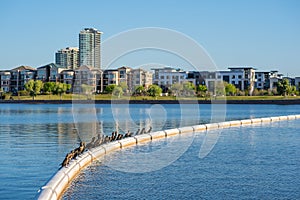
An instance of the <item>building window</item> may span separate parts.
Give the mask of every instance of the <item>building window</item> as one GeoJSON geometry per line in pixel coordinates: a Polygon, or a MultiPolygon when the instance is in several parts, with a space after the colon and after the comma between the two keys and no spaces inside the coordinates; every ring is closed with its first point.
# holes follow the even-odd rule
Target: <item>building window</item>
{"type": "Polygon", "coordinates": [[[164,79],[164,76],[161,76],[160,79],[164,79]]]}
{"type": "Polygon", "coordinates": [[[120,78],[125,78],[125,71],[120,71],[120,78]]]}
{"type": "Polygon", "coordinates": [[[241,79],[242,77],[242,75],[238,75],[238,79],[241,79]]]}
{"type": "Polygon", "coordinates": [[[232,79],[235,79],[235,75],[232,75],[232,79]]]}

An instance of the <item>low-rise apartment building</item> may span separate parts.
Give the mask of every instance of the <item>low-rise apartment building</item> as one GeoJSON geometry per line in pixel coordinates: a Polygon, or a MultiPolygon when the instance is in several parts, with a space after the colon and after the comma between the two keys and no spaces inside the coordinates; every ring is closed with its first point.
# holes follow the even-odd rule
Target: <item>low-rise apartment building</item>
{"type": "Polygon", "coordinates": [[[88,91],[94,93],[99,93],[103,91],[102,74],[103,74],[101,70],[100,69],[87,66],[81,66],[75,70],[74,75],[75,78],[73,84],[73,93],[80,94],[84,91],[83,90],[82,85],[84,84],[90,86],[91,86],[91,91],[88,91]]]}
{"type": "Polygon", "coordinates": [[[171,67],[165,67],[163,68],[155,68],[151,69],[154,70],[153,79],[153,84],[155,84],[159,86],[163,89],[163,92],[167,92],[170,87],[174,84],[177,83],[182,84],[187,81],[188,77],[188,72],[180,69],[176,69],[171,67]]]}
{"type": "Polygon", "coordinates": [[[10,92],[10,88],[11,76],[11,71],[9,70],[1,70],[0,73],[0,83],[1,89],[0,91],[5,92],[10,92]]]}
{"type": "Polygon", "coordinates": [[[36,72],[37,70],[29,66],[21,66],[11,70],[10,90],[13,93],[17,93],[18,91],[25,90],[25,84],[30,80],[34,80],[36,76],[36,72]]]}
{"type": "Polygon", "coordinates": [[[137,69],[133,69],[129,72],[128,77],[128,88],[130,91],[134,91],[136,87],[141,85],[142,86],[147,89],[151,84],[152,86],[152,73],[143,69],[139,68],[137,69]]]}
{"type": "Polygon", "coordinates": [[[49,64],[45,65],[37,68],[37,74],[36,79],[45,82],[60,82],[60,74],[63,70],[67,69],[59,65],[52,63],[49,64]]]}
{"type": "Polygon", "coordinates": [[[283,76],[283,74],[279,74],[278,71],[274,70],[275,71],[271,71],[270,74],[269,78],[270,84],[270,89],[272,90],[277,87],[278,82],[281,80],[282,80],[283,76]]]}

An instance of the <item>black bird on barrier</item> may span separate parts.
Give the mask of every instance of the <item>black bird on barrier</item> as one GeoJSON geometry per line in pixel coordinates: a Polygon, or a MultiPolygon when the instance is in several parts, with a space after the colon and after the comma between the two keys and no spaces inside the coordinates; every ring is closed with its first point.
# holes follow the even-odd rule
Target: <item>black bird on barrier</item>
{"type": "Polygon", "coordinates": [[[125,133],[124,138],[131,137],[132,135],[132,134],[129,130],[127,131],[129,132],[125,133]]]}
{"type": "Polygon", "coordinates": [[[90,149],[94,147],[95,139],[95,137],[93,137],[91,142],[86,145],[86,149],[90,149]]]}
{"type": "Polygon", "coordinates": [[[72,152],[66,154],[65,158],[61,164],[62,167],[66,167],[68,165],[70,161],[73,157],[73,151],[75,150],[70,151],[72,152]]]}
{"type": "Polygon", "coordinates": [[[139,134],[144,134],[145,132],[145,128],[142,128],[142,129],[139,134]]]}
{"type": "Polygon", "coordinates": [[[140,129],[138,129],[135,134],[135,135],[139,135],[140,133],[140,129]]]}
{"type": "Polygon", "coordinates": [[[82,154],[85,149],[85,143],[84,142],[80,142],[80,146],[75,149],[74,152],[73,159],[75,159],[82,154]]]}
{"type": "Polygon", "coordinates": [[[150,133],[152,131],[152,127],[151,125],[149,129],[146,133],[150,133]]]}
{"type": "Polygon", "coordinates": [[[94,143],[94,147],[99,146],[102,142],[102,138],[101,134],[98,134],[98,138],[97,139],[94,143]]]}

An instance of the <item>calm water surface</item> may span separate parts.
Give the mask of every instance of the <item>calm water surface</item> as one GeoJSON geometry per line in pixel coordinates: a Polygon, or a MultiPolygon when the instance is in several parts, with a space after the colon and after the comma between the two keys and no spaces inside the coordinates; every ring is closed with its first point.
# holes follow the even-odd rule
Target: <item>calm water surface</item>
{"type": "MultiPolygon", "coordinates": [[[[150,173],[129,173],[115,170],[105,165],[113,160],[121,160],[125,155],[129,158],[139,152],[150,152],[157,146],[162,146],[161,142],[152,142],[146,145],[142,145],[110,154],[98,163],[94,164],[82,172],[78,178],[74,181],[62,199],[300,199],[300,135],[299,131],[300,125],[300,120],[291,121],[277,122],[260,126],[255,126],[227,129],[223,131],[217,143],[209,155],[202,159],[198,158],[198,153],[206,133],[196,133],[194,141],[190,147],[180,158],[170,165],[162,169],[154,171],[150,173]]],[[[167,142],[168,138],[163,141],[167,142]]]]}
{"type": "MultiPolygon", "coordinates": [[[[72,105],[58,105],[0,104],[0,149],[1,153],[0,178],[0,199],[31,199],[35,197],[39,188],[44,185],[47,181],[57,170],[66,153],[78,145],[82,137],[76,133],[72,109],[72,105]]],[[[181,197],[190,197],[183,191],[187,191],[193,197],[200,194],[195,192],[196,188],[184,186],[189,179],[189,174],[183,176],[177,175],[184,172],[189,173],[196,170],[205,170],[205,168],[197,168],[205,165],[204,161],[208,160],[207,169],[213,168],[215,171],[204,173],[202,177],[195,176],[196,181],[203,184],[197,186],[209,188],[209,184],[219,186],[217,191],[204,190],[208,193],[203,194],[203,198],[210,197],[209,192],[223,195],[222,190],[228,190],[219,184],[230,184],[231,191],[245,184],[254,184],[252,179],[246,175],[242,185],[239,174],[229,173],[238,166],[229,165],[231,161],[224,157],[217,157],[221,153],[212,154],[201,160],[196,156],[188,156],[195,153],[193,147],[199,150],[198,138],[202,138],[196,135],[194,143],[180,159],[168,167],[150,174],[127,174],[112,170],[104,165],[104,161],[99,165],[93,166],[87,170],[76,180],[76,184],[72,186],[64,198],[76,199],[76,194],[85,196],[91,194],[81,193],[79,185],[92,188],[96,185],[104,189],[99,198],[108,198],[119,197],[130,198],[130,196],[121,196],[129,190],[140,187],[139,191],[145,191],[154,189],[161,194],[171,190],[164,183],[176,183],[178,190],[183,192],[181,197]],[[85,179],[92,181],[90,185],[80,181],[85,176],[92,173],[99,174],[98,178],[91,178],[85,179]],[[227,171],[222,171],[222,163],[228,160],[227,171]],[[184,169],[188,167],[179,163],[192,162],[188,172],[184,169]],[[140,182],[139,176],[147,181],[150,175],[155,181],[140,182]],[[124,186],[121,179],[129,181],[132,185],[124,186]],[[116,185],[111,184],[109,177],[118,180],[116,185]],[[108,189],[119,195],[114,196],[112,192],[105,193],[108,189]],[[206,175],[211,182],[205,183],[206,175]],[[174,178],[180,182],[174,182],[174,178]],[[141,184],[147,186],[141,188],[141,184]],[[226,176],[235,177],[231,179],[226,176]]],[[[211,116],[211,105],[200,105],[200,120],[187,117],[182,119],[179,105],[158,105],[164,109],[163,114],[150,112],[153,105],[131,105],[129,109],[132,121],[128,123],[128,119],[121,119],[115,120],[110,105],[96,105],[96,115],[99,122],[97,126],[92,129],[108,134],[117,127],[122,126],[132,130],[146,126],[152,125],[154,130],[178,127],[182,125],[191,125],[210,122],[211,116]]],[[[299,106],[261,105],[227,105],[226,120],[243,119],[248,118],[295,114],[299,114],[299,106]]],[[[253,130],[251,136],[267,133],[273,137],[257,139],[260,143],[253,152],[248,149],[244,154],[255,153],[260,155],[270,148],[260,149],[268,145],[276,146],[268,140],[280,142],[287,138],[293,138],[287,144],[293,143],[295,145],[299,145],[299,134],[295,134],[291,137],[285,137],[285,131],[297,130],[297,120],[289,123],[289,128],[282,127],[282,131],[277,134],[277,128],[258,128],[253,130]]],[[[226,152],[242,151],[244,141],[237,139],[242,136],[251,137],[245,133],[241,136],[238,130],[236,134],[223,133],[214,150],[226,148],[226,152]],[[226,139],[233,144],[228,143],[226,139]]],[[[294,162],[299,166],[299,160],[294,160],[290,157],[286,157],[286,161],[293,164],[281,168],[277,173],[283,173],[286,181],[290,177],[282,172],[289,171],[294,172],[293,176],[299,176],[299,168],[292,168],[294,162]]],[[[283,146],[275,151],[280,156],[282,151],[289,151],[300,154],[298,150],[290,150],[290,146],[283,146]]],[[[273,179],[272,174],[265,178],[281,185],[281,179],[273,179]]],[[[293,190],[295,195],[299,195],[299,191],[291,189],[284,188],[278,191],[289,190],[285,194],[293,190]]],[[[262,164],[273,157],[267,154],[265,159],[261,158],[262,164]]],[[[144,198],[148,197],[147,193],[142,194],[131,196],[144,198]]],[[[82,124],[87,125],[82,127],[90,128],[89,123],[83,120],[82,124]]],[[[122,104],[117,109],[120,113],[124,110],[122,104]]],[[[267,167],[260,170],[274,173],[267,167]]],[[[291,183],[300,184],[296,181],[290,178],[291,183]]],[[[268,180],[260,180],[264,186],[268,180]]],[[[92,198],[98,197],[98,192],[93,194],[92,198]]],[[[118,159],[117,154],[113,154],[113,159],[118,159]]],[[[240,164],[246,168],[249,163],[240,164]]],[[[248,191],[248,186],[240,189],[248,191]]],[[[258,171],[252,165],[252,171],[258,171]]],[[[260,178],[260,174],[255,174],[256,178],[260,178]]],[[[147,144],[144,148],[150,148],[147,144]]],[[[189,112],[193,112],[192,108],[189,112]]]]}

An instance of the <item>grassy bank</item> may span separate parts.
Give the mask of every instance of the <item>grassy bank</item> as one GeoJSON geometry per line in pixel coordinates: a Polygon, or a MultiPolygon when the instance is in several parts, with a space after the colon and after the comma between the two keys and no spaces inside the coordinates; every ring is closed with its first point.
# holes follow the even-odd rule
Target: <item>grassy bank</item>
{"type": "MultiPolygon", "coordinates": [[[[35,97],[35,100],[43,100],[48,101],[55,100],[53,101],[66,100],[74,100],[72,99],[81,100],[112,100],[110,99],[119,100],[161,100],[159,101],[165,100],[167,101],[176,100],[176,98],[170,96],[166,96],[158,97],[157,99],[152,97],[146,96],[123,96],[119,98],[115,97],[113,97],[109,94],[105,94],[89,96],[79,95],[65,94],[61,97],[57,95],[39,95],[35,97]]],[[[300,96],[286,96],[288,97],[280,96],[227,96],[225,97],[218,97],[213,99],[218,100],[243,100],[247,101],[252,100],[295,100],[300,99],[300,96]]],[[[29,96],[13,96],[13,100],[17,100],[26,101],[26,100],[30,101],[34,100],[29,96]]],[[[179,99],[190,100],[210,100],[210,98],[191,97],[187,97],[185,98],[181,98],[179,99]]]]}

